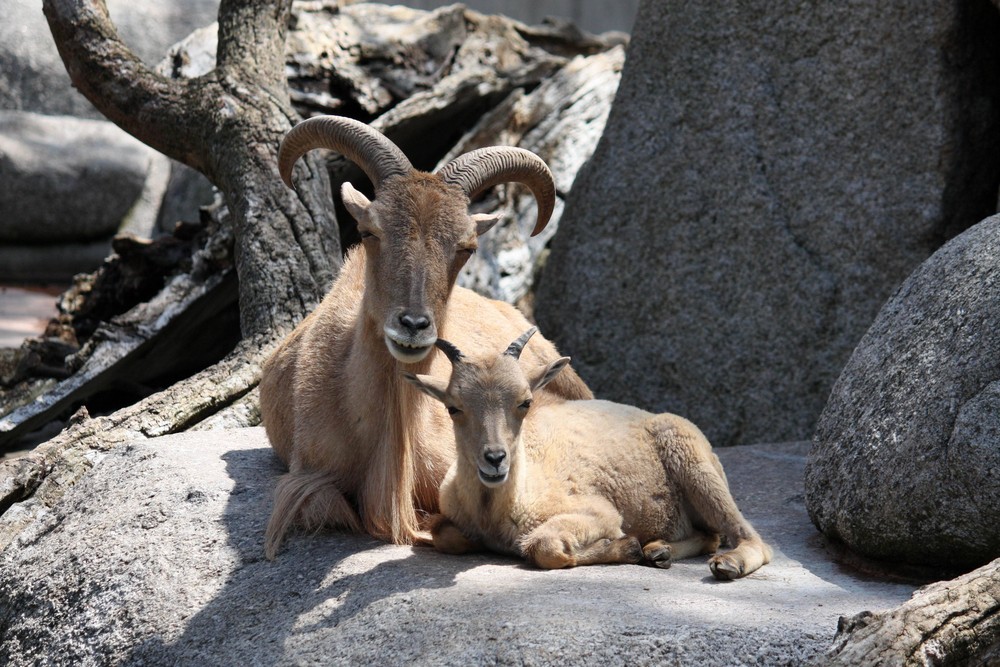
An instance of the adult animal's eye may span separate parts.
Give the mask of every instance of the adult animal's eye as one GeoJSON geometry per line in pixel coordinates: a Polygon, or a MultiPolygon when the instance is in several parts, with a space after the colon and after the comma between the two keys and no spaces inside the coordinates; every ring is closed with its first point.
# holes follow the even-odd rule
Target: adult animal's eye
{"type": "Polygon", "coordinates": [[[452,405],[448,405],[450,406],[447,406],[447,410],[450,415],[454,416],[461,413],[462,411],[456,407],[452,405]]]}
{"type": "Polygon", "coordinates": [[[373,232],[368,231],[360,231],[360,237],[362,240],[371,239],[376,239],[379,238],[372,233],[373,232]]]}
{"type": "Polygon", "coordinates": [[[525,400],[520,404],[519,403],[518,408],[522,410],[527,410],[531,407],[532,401],[530,398],[525,400]]]}
{"type": "Polygon", "coordinates": [[[477,248],[459,248],[456,253],[460,256],[470,257],[476,253],[477,248]]]}

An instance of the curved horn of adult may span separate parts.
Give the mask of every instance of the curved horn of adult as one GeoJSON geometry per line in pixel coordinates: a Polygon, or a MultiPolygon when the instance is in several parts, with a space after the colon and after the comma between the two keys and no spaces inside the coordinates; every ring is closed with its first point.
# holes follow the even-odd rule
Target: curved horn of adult
{"type": "Polygon", "coordinates": [[[533,334],[537,331],[537,327],[532,327],[519,336],[517,339],[510,344],[503,354],[514,357],[516,359],[518,359],[524,347],[533,334]]]}
{"type": "Polygon", "coordinates": [[[498,184],[513,181],[527,185],[536,199],[538,215],[532,236],[537,235],[547,225],[555,204],[555,186],[552,173],[541,158],[529,151],[514,147],[489,147],[476,150],[457,157],[441,168],[437,173],[444,181],[461,187],[470,200],[483,191],[498,184]]]}
{"type": "Polygon", "coordinates": [[[408,159],[398,147],[383,135],[366,124],[349,118],[333,115],[312,117],[295,125],[284,138],[279,147],[278,162],[281,178],[288,187],[292,187],[291,176],[293,165],[305,153],[316,148],[326,148],[340,153],[360,167],[372,182],[376,191],[387,178],[396,175],[405,175],[414,169],[408,159]]]}

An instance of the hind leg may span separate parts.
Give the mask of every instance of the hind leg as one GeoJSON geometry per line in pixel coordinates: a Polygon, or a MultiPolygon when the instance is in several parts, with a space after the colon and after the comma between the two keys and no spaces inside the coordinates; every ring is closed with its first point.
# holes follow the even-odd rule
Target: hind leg
{"type": "Polygon", "coordinates": [[[318,530],[322,528],[338,528],[353,532],[362,532],[362,523],[354,507],[337,487],[335,481],[329,474],[320,472],[289,472],[280,477],[274,493],[274,507],[265,532],[265,555],[268,560],[273,560],[285,537],[291,528],[296,525],[307,530],[318,530]]]}
{"type": "Polygon", "coordinates": [[[665,569],[670,567],[673,561],[680,560],[696,556],[715,552],[718,548],[720,543],[720,535],[713,533],[705,533],[701,531],[694,531],[692,535],[684,539],[675,541],[657,540],[650,542],[643,546],[643,554],[646,562],[651,565],[665,569]]]}
{"type": "Polygon", "coordinates": [[[714,555],[708,562],[715,578],[726,580],[738,578],[751,573],[770,561],[772,553],[770,549],[740,512],[731,494],[721,465],[704,435],[691,422],[672,415],[662,415],[656,418],[651,428],[656,437],[660,454],[669,475],[678,485],[683,495],[704,525],[725,537],[734,548],[730,551],[714,555]]]}

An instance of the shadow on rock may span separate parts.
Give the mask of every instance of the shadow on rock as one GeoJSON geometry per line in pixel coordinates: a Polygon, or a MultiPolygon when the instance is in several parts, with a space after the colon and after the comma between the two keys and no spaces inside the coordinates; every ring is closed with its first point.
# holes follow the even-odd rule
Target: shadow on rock
{"type": "Polygon", "coordinates": [[[235,551],[237,565],[225,575],[214,598],[185,623],[183,634],[172,642],[157,637],[135,647],[129,662],[208,664],[226,663],[238,656],[252,656],[255,663],[270,664],[287,657],[286,644],[290,638],[308,636],[312,631],[335,627],[387,598],[398,598],[400,604],[409,604],[412,591],[452,587],[461,572],[498,559],[486,557],[456,558],[443,556],[430,549],[388,545],[369,537],[338,533],[292,536],[273,563],[263,558],[263,532],[270,510],[271,492],[281,469],[270,449],[233,450],[223,455],[227,473],[234,482],[222,519],[228,544],[218,549],[235,551]]]}

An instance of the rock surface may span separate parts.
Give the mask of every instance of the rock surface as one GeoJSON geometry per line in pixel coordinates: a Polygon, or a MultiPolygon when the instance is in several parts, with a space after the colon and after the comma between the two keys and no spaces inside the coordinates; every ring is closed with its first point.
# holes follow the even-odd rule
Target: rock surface
{"type": "Polygon", "coordinates": [[[989,2],[849,5],[787,2],[686,3],[673,0],[649,0],[640,6],[619,92],[597,151],[576,181],[537,294],[537,316],[542,330],[560,346],[599,396],[689,416],[718,445],[807,438],[844,363],[885,300],[902,281],[947,238],[996,211],[1000,159],[1000,14],[989,2]]]}
{"type": "Polygon", "coordinates": [[[49,116],[28,112],[0,111],[0,179],[4,184],[0,196],[0,281],[67,281],[76,273],[93,270],[111,250],[111,238],[117,234],[130,234],[146,239],[154,233],[161,204],[168,189],[171,168],[169,160],[108,122],[63,116],[49,116]]]}
{"type": "Polygon", "coordinates": [[[975,567],[1000,556],[1000,275],[1000,216],[991,217],[949,242],[914,272],[883,308],[841,374],[818,423],[806,477],[807,504],[813,521],[823,532],[863,554],[877,558],[949,568],[975,567]]]}
{"type": "MultiPolygon", "coordinates": [[[[3,0],[4,19],[0,24],[0,109],[33,111],[48,114],[103,119],[102,115],[72,86],[51,35],[39,0],[3,0]]],[[[218,8],[218,0],[176,0],[169,2],[154,0],[107,0],[108,9],[124,41],[149,65],[153,65],[163,57],[169,46],[193,31],[215,20],[218,8]]]]}
{"type": "MultiPolygon", "coordinates": [[[[743,581],[721,584],[711,579],[704,557],[681,562],[666,572],[638,566],[588,567],[551,573],[527,568],[517,561],[494,556],[448,557],[429,549],[391,546],[363,537],[325,534],[292,538],[273,564],[262,560],[262,533],[270,508],[270,491],[280,470],[261,428],[180,434],[126,446],[111,452],[0,555],[0,661],[13,667],[46,661],[58,664],[264,664],[397,663],[403,658],[421,664],[632,664],[680,662],[699,665],[802,664],[822,654],[831,643],[839,616],[898,605],[912,593],[913,585],[880,583],[854,576],[830,560],[804,512],[801,481],[807,443],[733,448],[719,452],[740,507],[775,549],[775,561],[743,581]]],[[[0,521],[16,520],[16,504],[0,521]]]]}
{"type": "MultiPolygon", "coordinates": [[[[39,114],[0,111],[0,177],[6,185],[0,193],[0,218],[5,222],[0,229],[0,243],[38,244],[108,239],[117,232],[133,207],[138,203],[154,160],[167,161],[162,156],[108,122],[39,114]]],[[[162,182],[160,196],[167,185],[162,182]]]]}

